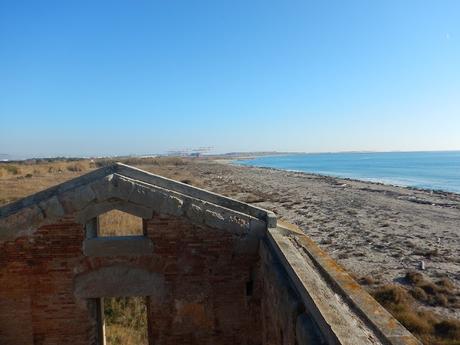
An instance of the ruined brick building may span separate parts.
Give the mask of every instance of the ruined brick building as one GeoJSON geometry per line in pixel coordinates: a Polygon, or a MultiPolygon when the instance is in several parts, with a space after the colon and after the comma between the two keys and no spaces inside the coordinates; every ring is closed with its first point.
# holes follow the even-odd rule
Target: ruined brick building
{"type": "Polygon", "coordinates": [[[418,344],[417,340],[381,307],[304,234],[295,229],[279,225],[274,214],[268,211],[121,164],[117,164],[98,170],[0,208],[0,345],[83,345],[104,343],[103,319],[101,315],[101,298],[113,296],[145,296],[148,310],[148,336],[150,344],[243,344],[247,345],[316,344],[418,344]],[[99,237],[98,232],[98,216],[114,208],[143,218],[143,235],[125,237],[99,237]]]}

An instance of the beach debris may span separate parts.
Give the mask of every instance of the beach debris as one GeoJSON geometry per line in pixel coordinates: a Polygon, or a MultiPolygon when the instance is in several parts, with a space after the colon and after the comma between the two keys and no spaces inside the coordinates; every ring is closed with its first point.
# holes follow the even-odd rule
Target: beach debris
{"type": "Polygon", "coordinates": [[[425,262],[422,260],[420,263],[420,270],[425,270],[426,269],[425,262]]]}

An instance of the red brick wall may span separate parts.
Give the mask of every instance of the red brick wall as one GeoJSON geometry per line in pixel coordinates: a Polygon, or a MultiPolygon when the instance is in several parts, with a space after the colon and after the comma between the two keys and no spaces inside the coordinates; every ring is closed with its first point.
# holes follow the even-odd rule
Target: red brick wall
{"type": "Polygon", "coordinates": [[[258,253],[242,254],[234,251],[234,243],[240,238],[225,231],[193,225],[183,219],[157,216],[146,222],[146,233],[154,242],[154,255],[141,257],[93,258],[83,256],[81,243],[84,239],[84,229],[70,218],[62,220],[59,224],[44,226],[29,238],[20,238],[13,242],[0,242],[0,345],[29,345],[95,344],[97,330],[93,300],[79,300],[74,295],[74,279],[76,275],[110,265],[125,263],[162,274],[165,278],[166,290],[165,298],[160,301],[149,300],[149,314],[152,344],[236,344],[257,345],[262,343],[260,312],[261,290],[258,274],[258,253]],[[247,284],[252,280],[252,296],[247,296],[247,284]]]}
{"type": "Polygon", "coordinates": [[[152,330],[155,344],[246,344],[251,345],[261,344],[260,309],[260,301],[261,293],[257,278],[258,254],[245,255],[235,254],[233,242],[236,238],[228,233],[210,228],[194,226],[181,219],[166,217],[155,217],[147,223],[147,235],[153,239],[156,254],[161,258],[161,269],[165,276],[167,287],[167,296],[162,302],[152,302],[149,309],[152,330]],[[247,282],[253,281],[252,296],[247,296],[247,282]]]}
{"type": "Polygon", "coordinates": [[[33,345],[89,344],[94,335],[94,329],[86,301],[77,301],[73,294],[73,286],[74,268],[82,257],[81,244],[84,237],[83,228],[69,220],[64,220],[59,224],[41,227],[31,238],[20,238],[13,242],[0,243],[0,322],[0,344],[10,344],[33,345]]]}
{"type": "Polygon", "coordinates": [[[29,263],[30,259],[29,246],[27,239],[22,238],[14,242],[10,242],[0,245],[0,344],[32,344],[32,324],[31,301],[31,295],[29,278],[31,274],[29,263]]]}

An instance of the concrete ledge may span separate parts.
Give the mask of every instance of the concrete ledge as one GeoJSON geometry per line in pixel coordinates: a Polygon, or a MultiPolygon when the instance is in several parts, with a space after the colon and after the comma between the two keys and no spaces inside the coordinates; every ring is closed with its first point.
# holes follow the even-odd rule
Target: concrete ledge
{"type": "Polygon", "coordinates": [[[142,236],[118,236],[116,237],[101,237],[86,239],[83,243],[83,252],[85,256],[100,257],[123,256],[140,256],[153,255],[153,243],[149,238],[142,236]]]}

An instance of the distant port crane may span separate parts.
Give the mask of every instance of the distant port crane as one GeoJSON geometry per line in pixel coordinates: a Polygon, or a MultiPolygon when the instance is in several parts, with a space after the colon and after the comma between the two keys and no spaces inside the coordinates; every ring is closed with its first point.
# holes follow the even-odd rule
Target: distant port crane
{"type": "Polygon", "coordinates": [[[168,151],[168,155],[173,156],[191,156],[196,157],[211,151],[214,148],[209,146],[208,147],[188,148],[181,150],[174,150],[168,151]]]}

